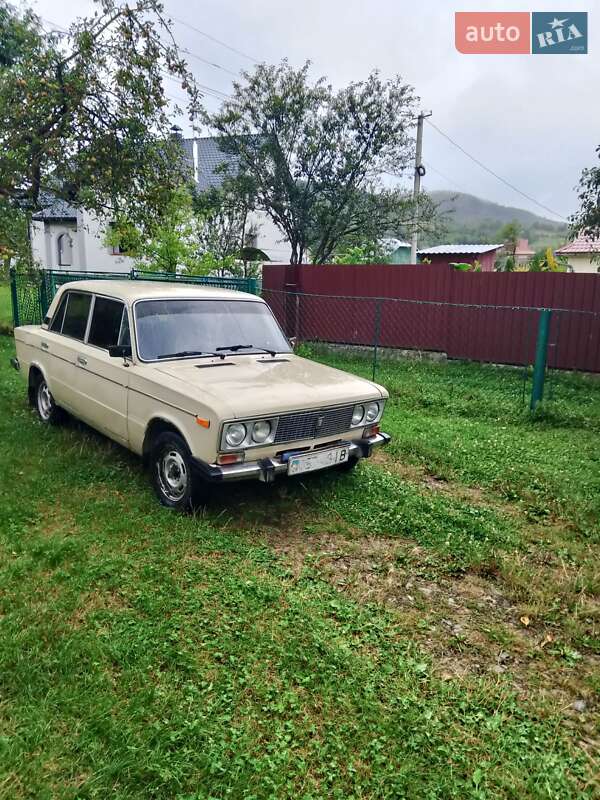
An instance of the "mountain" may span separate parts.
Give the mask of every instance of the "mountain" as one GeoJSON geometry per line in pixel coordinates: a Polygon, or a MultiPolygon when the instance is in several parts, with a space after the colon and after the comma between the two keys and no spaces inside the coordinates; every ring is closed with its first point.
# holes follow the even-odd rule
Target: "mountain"
{"type": "Polygon", "coordinates": [[[433,236],[422,236],[420,242],[421,247],[446,243],[450,244],[461,243],[499,243],[499,231],[507,223],[516,220],[522,225],[522,237],[527,239],[534,250],[549,246],[556,248],[567,239],[568,225],[542,217],[523,209],[498,204],[466,193],[445,191],[431,191],[429,194],[437,205],[446,229],[444,233],[433,236]]]}

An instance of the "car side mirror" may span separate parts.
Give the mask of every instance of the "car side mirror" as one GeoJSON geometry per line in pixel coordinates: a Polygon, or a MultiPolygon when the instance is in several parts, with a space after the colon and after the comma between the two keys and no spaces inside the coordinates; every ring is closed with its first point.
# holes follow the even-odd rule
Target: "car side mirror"
{"type": "Polygon", "coordinates": [[[114,346],[109,346],[108,351],[110,357],[119,358],[131,358],[132,354],[132,349],[130,345],[112,345],[114,346]]]}
{"type": "Polygon", "coordinates": [[[297,344],[297,337],[293,336],[295,337],[289,337],[288,341],[293,351],[296,348],[297,344]]]}

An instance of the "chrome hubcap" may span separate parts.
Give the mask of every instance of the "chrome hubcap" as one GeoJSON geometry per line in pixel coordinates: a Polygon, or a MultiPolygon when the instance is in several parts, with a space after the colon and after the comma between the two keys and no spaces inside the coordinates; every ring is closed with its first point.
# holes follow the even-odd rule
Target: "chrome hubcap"
{"type": "Polygon", "coordinates": [[[39,413],[42,419],[46,421],[50,418],[53,407],[53,399],[51,394],[45,381],[42,381],[39,385],[37,395],[39,413]]]}
{"type": "Polygon", "coordinates": [[[163,454],[157,465],[159,481],[162,492],[170,501],[178,501],[183,497],[187,489],[188,481],[188,474],[184,459],[178,451],[173,450],[163,454]]]}

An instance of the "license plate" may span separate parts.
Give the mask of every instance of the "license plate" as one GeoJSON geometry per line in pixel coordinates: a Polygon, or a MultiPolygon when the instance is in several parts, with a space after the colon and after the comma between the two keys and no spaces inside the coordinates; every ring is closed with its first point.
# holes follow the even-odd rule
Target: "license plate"
{"type": "Polygon", "coordinates": [[[348,447],[340,447],[338,448],[313,452],[290,457],[288,464],[288,475],[295,475],[331,467],[348,461],[349,455],[349,451],[348,447]]]}

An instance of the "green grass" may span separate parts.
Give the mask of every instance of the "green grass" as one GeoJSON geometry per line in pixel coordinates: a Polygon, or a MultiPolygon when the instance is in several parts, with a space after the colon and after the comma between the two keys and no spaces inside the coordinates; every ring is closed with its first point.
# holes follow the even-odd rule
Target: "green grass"
{"type": "MultiPolygon", "coordinates": [[[[567,522],[579,533],[597,539],[600,535],[600,383],[597,377],[553,373],[547,393],[553,393],[544,410],[532,418],[522,400],[522,371],[498,367],[456,363],[439,364],[406,361],[398,363],[382,361],[376,378],[392,393],[385,414],[385,428],[394,436],[391,451],[403,461],[422,466],[426,471],[439,477],[493,490],[509,501],[518,501],[527,513],[536,518],[557,517],[567,522]]],[[[320,352],[319,357],[329,363],[371,377],[371,365],[363,359],[334,358],[320,352]]]]}
{"type": "MultiPolygon", "coordinates": [[[[392,607],[360,600],[337,587],[306,561],[298,571],[272,544],[294,532],[304,541],[325,533],[358,542],[379,537],[415,542],[445,576],[448,565],[465,570],[501,553],[513,554],[525,548],[527,519],[505,513],[492,495],[470,503],[466,494],[434,493],[399,474],[394,462],[363,466],[352,476],[329,475],[269,487],[241,486],[218,492],[205,514],[177,518],[156,505],[136,458],[76,423],[48,430],[27,409],[23,382],[7,365],[13,342],[0,339],[0,798],[171,798],[201,800],[212,798],[561,798],[594,796],[590,762],[557,709],[534,695],[524,703],[508,683],[476,674],[464,680],[442,680],[434,660],[392,607]]],[[[444,447],[470,419],[468,390],[463,411],[437,413],[415,398],[443,396],[445,379],[429,368],[399,366],[387,423],[398,436],[392,452],[422,464],[426,445],[444,447]]],[[[476,461],[484,446],[455,455],[444,453],[448,470],[468,484],[477,480],[476,461]]],[[[595,435],[592,403],[589,426],[573,427],[580,453],[569,447],[572,469],[590,452],[584,439],[595,435]]],[[[581,491],[572,520],[587,535],[589,509],[581,491]]],[[[501,377],[488,390],[507,424],[501,377]]],[[[548,421],[530,428],[541,444],[557,431],[548,421]]],[[[523,465],[515,473],[515,496],[521,502],[523,465]]],[[[484,421],[493,431],[493,410],[487,407],[484,421]]]]}
{"type": "Polygon", "coordinates": [[[12,314],[12,309],[9,284],[0,281],[0,331],[10,329],[13,323],[12,314]]]}

